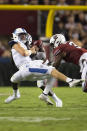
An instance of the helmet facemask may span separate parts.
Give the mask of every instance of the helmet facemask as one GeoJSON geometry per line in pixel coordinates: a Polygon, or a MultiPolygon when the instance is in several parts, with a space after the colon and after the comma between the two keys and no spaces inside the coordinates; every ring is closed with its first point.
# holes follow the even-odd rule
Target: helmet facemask
{"type": "Polygon", "coordinates": [[[18,34],[18,40],[21,42],[26,43],[28,40],[28,34],[26,33],[22,33],[18,34]]]}
{"type": "Polygon", "coordinates": [[[29,46],[31,46],[32,42],[32,38],[30,34],[28,34],[28,36],[27,41],[29,46]]]}

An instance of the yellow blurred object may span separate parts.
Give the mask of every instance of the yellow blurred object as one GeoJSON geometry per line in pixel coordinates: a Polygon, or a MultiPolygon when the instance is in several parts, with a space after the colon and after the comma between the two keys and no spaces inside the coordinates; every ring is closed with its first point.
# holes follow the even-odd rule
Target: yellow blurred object
{"type": "Polygon", "coordinates": [[[64,6],[50,5],[0,5],[0,10],[87,10],[87,6],[73,6],[75,5],[71,6],[66,5],[68,6],[64,6]]]}

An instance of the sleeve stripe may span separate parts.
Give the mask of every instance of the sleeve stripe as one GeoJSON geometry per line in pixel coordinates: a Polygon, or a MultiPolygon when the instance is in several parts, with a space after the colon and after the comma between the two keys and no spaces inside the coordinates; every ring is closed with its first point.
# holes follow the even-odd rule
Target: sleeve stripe
{"type": "Polygon", "coordinates": [[[60,50],[58,50],[54,52],[54,56],[57,56],[60,52],[60,50]]]}

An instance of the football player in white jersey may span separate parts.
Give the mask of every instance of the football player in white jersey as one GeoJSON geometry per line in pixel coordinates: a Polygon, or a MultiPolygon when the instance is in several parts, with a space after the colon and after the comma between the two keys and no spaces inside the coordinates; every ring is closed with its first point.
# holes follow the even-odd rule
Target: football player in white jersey
{"type": "MultiPolygon", "coordinates": [[[[24,39],[22,43],[26,43],[25,44],[28,49],[33,46],[37,46],[38,50],[37,54],[34,54],[34,52],[31,56],[32,60],[34,60],[39,59],[44,60],[46,59],[46,55],[42,46],[42,41],[38,40],[34,42],[32,42],[32,39],[30,35],[28,33],[27,37],[27,41],[24,41],[24,39]]],[[[9,97],[4,101],[7,103],[9,103],[14,100],[20,98],[20,93],[18,88],[18,84],[12,83],[13,91],[13,95],[9,97]]],[[[47,94],[52,97],[56,103],[56,107],[62,107],[62,101],[57,97],[55,93],[54,94],[52,90],[47,94]]],[[[19,37],[19,39],[17,38],[16,33],[19,33],[15,31],[14,30],[13,36],[13,40],[8,43],[12,46],[13,43],[14,45],[16,41],[20,41],[19,42],[21,41],[19,37]]],[[[44,86],[44,80],[39,80],[41,81],[37,81],[37,86],[41,88],[43,91],[44,89],[46,85],[46,83],[44,86]]],[[[12,74],[13,74],[18,71],[18,68],[16,67],[14,62],[12,58],[12,65],[13,63],[12,68],[12,74]]],[[[52,77],[51,82],[50,84],[49,82],[49,86],[53,86],[54,80],[52,77]]],[[[53,105],[53,104],[49,99],[49,97],[46,102],[48,104],[53,105]]],[[[27,31],[23,30],[24,33],[20,33],[20,36],[23,37],[24,37],[23,34],[27,33],[25,32],[27,31]]],[[[14,53],[14,50],[13,52],[13,56],[15,54],[16,56],[17,54],[14,53]]],[[[17,29],[19,32],[21,31],[17,29]]],[[[14,58],[15,60],[15,57],[14,58]]],[[[48,87],[48,84],[47,85],[48,87]]]]}
{"type": "MultiPolygon", "coordinates": [[[[27,33],[25,29],[21,28],[19,28],[15,30],[13,34],[13,41],[12,41],[9,43],[11,47],[12,57],[15,64],[18,69],[18,70],[11,78],[11,82],[15,85],[16,85],[21,81],[29,80],[30,81],[34,81],[44,79],[48,79],[48,83],[50,82],[52,77],[57,78],[55,79],[59,79],[68,83],[70,85],[68,86],[73,86],[82,80],[74,80],[66,76],[55,69],[54,67],[45,65],[43,61],[41,60],[32,60],[30,56],[32,55],[30,54],[35,54],[37,53],[36,48],[35,46],[29,49],[27,48],[29,44],[30,44],[32,40],[31,36],[27,33]]],[[[41,93],[40,98],[44,100],[45,102],[48,98],[47,95],[51,89],[51,87],[47,86],[44,90],[42,94],[41,93]]],[[[15,90],[15,94],[14,92],[15,98],[19,98],[20,96],[20,92],[19,94],[18,90],[15,90]]],[[[5,102],[8,103],[11,98],[10,96],[5,102]]]]}

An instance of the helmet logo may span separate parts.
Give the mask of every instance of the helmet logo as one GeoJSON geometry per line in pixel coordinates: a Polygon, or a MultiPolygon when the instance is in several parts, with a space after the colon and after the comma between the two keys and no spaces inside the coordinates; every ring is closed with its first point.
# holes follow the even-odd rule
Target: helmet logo
{"type": "Polygon", "coordinates": [[[55,42],[58,37],[56,34],[54,37],[55,40],[55,42]]]}

